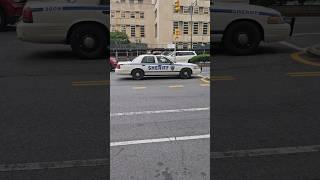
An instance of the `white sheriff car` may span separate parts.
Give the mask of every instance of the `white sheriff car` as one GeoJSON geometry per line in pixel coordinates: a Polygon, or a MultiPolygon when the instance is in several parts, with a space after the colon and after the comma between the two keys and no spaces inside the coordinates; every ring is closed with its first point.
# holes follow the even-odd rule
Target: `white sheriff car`
{"type": "Polygon", "coordinates": [[[144,76],[179,76],[184,79],[190,78],[194,75],[201,73],[201,69],[198,65],[189,63],[175,63],[171,61],[163,55],[157,55],[148,54],[144,55],[140,55],[131,61],[125,62],[119,62],[114,72],[118,75],[123,75],[132,76],[132,78],[136,80],[140,80],[144,78],[144,76]]]}
{"type": "Polygon", "coordinates": [[[109,34],[109,17],[110,11],[109,0],[52,0],[48,1],[40,0],[29,0],[26,4],[23,11],[22,19],[17,26],[17,35],[20,40],[31,42],[42,43],[70,44],[74,53],[83,58],[91,58],[106,57],[107,49],[107,42],[109,34]]]}
{"type": "Polygon", "coordinates": [[[211,21],[211,42],[215,42],[222,43],[224,47],[230,52],[237,55],[244,55],[254,53],[261,41],[270,42],[282,41],[287,39],[292,34],[294,23],[294,18],[292,18],[290,23],[286,23],[280,12],[273,9],[260,6],[252,5],[241,3],[214,3],[213,8],[210,9],[211,21]]]}

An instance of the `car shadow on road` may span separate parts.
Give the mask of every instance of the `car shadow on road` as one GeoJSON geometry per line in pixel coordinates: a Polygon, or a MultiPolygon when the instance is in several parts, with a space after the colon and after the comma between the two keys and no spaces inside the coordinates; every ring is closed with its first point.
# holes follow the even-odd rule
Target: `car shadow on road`
{"type": "MultiPolygon", "coordinates": [[[[291,53],[295,51],[293,49],[282,45],[277,43],[269,43],[267,44],[262,44],[258,47],[256,52],[252,54],[248,55],[240,55],[243,57],[248,56],[267,55],[278,54],[282,54],[291,53]]],[[[228,56],[240,56],[238,55],[234,55],[228,52],[222,46],[218,44],[216,44],[212,49],[214,56],[216,55],[221,56],[219,55],[228,56]]]]}
{"type": "Polygon", "coordinates": [[[129,80],[134,81],[140,81],[138,82],[149,80],[187,80],[194,79],[198,79],[202,78],[198,76],[194,76],[189,79],[182,79],[178,76],[148,76],[141,80],[134,80],[130,77],[124,77],[118,78],[118,80],[127,81],[129,80]]]}
{"type": "Polygon", "coordinates": [[[8,26],[4,28],[5,29],[0,32],[9,32],[16,31],[16,26],[8,26]]]}
{"type": "Polygon", "coordinates": [[[33,61],[72,61],[76,60],[83,61],[87,61],[106,60],[102,58],[101,59],[97,59],[91,60],[78,58],[71,50],[67,49],[68,50],[43,50],[34,52],[29,54],[26,59],[33,61]]]}

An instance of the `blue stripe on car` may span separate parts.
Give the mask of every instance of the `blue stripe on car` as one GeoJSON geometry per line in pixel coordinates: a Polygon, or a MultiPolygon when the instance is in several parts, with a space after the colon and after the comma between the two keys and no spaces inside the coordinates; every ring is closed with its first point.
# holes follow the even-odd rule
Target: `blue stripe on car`
{"type": "MultiPolygon", "coordinates": [[[[246,10],[242,10],[226,9],[218,9],[212,8],[211,7],[210,12],[221,13],[232,13],[236,14],[235,10],[236,11],[246,11],[251,12],[253,11],[246,10]]],[[[262,12],[256,11],[257,15],[264,16],[279,16],[279,14],[264,12],[262,12]]],[[[251,13],[238,13],[241,14],[253,14],[251,13]]]]}
{"type": "MultiPolygon", "coordinates": [[[[61,8],[63,9],[61,10],[65,11],[74,10],[72,11],[77,10],[101,10],[105,11],[110,12],[110,6],[66,6],[61,8]]],[[[45,8],[31,8],[32,12],[40,12],[44,11],[45,8]]]]}

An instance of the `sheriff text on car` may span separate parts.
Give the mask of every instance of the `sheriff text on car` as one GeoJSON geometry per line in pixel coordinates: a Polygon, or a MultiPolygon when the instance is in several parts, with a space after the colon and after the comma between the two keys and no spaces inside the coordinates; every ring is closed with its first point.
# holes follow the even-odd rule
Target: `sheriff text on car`
{"type": "Polygon", "coordinates": [[[142,79],[146,76],[179,76],[184,79],[190,78],[194,75],[201,73],[201,69],[198,65],[189,63],[175,63],[171,61],[163,55],[152,55],[147,54],[145,55],[141,55],[137,57],[131,61],[125,62],[119,62],[116,67],[115,71],[117,75],[123,75],[132,76],[132,78],[138,80],[142,79]]]}

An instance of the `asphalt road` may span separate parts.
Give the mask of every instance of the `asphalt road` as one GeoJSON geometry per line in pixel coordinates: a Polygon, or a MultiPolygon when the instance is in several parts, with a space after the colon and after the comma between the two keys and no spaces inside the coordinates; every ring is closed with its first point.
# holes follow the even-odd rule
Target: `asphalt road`
{"type": "Polygon", "coordinates": [[[106,85],[96,86],[78,86],[77,81],[105,80],[107,78],[105,60],[86,61],[77,59],[72,55],[69,47],[61,45],[46,45],[25,43],[16,39],[15,29],[11,27],[8,31],[0,33],[0,64],[0,110],[1,114],[0,123],[0,180],[12,180],[75,179],[107,179],[109,162],[108,155],[108,140],[109,136],[107,115],[106,111],[108,103],[106,85]]]}
{"type": "MultiPolygon", "coordinates": [[[[182,179],[205,179],[209,180],[209,155],[210,113],[209,109],[210,99],[210,84],[203,82],[198,76],[187,80],[183,80],[176,78],[150,77],[141,81],[133,81],[129,78],[116,77],[112,72],[111,77],[111,129],[111,179],[163,179],[167,180],[182,179]]],[[[205,67],[203,76],[208,75],[209,69],[205,67]]]]}
{"type": "Polygon", "coordinates": [[[213,115],[211,115],[213,131],[211,138],[211,179],[269,179],[297,179],[310,180],[320,179],[319,167],[320,163],[319,155],[320,133],[320,112],[318,108],[320,104],[319,66],[315,66],[320,62],[320,58],[306,56],[302,53],[304,49],[320,42],[320,18],[310,17],[311,18],[301,17],[297,19],[294,36],[285,42],[268,44],[262,44],[258,53],[254,55],[237,57],[229,55],[217,48],[214,59],[215,67],[213,75],[211,108],[213,107],[213,115]],[[220,77],[228,75],[229,79],[220,77]]]}

